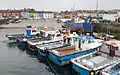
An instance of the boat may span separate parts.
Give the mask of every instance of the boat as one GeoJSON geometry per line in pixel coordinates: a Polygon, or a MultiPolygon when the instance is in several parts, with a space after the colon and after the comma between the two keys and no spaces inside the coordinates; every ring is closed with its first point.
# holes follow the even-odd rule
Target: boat
{"type": "Polygon", "coordinates": [[[47,57],[48,55],[48,50],[52,50],[60,48],[67,46],[68,45],[63,44],[62,41],[63,40],[57,40],[59,41],[48,42],[41,44],[40,44],[36,46],[37,50],[39,56],[47,57]]]}
{"type": "Polygon", "coordinates": [[[26,26],[26,34],[22,33],[23,34],[7,34],[6,37],[10,40],[16,42],[17,39],[20,38],[27,38],[25,39],[29,38],[32,38],[36,36],[36,35],[40,33],[41,32],[37,32],[36,28],[32,28],[31,24],[30,26],[26,26]]]}
{"type": "Polygon", "coordinates": [[[102,34],[93,32],[93,35],[95,38],[104,40],[105,39],[105,35],[103,36],[102,34]]]}
{"type": "Polygon", "coordinates": [[[22,38],[26,35],[22,34],[7,34],[6,36],[9,40],[16,41],[17,38],[22,38]]]}
{"type": "Polygon", "coordinates": [[[109,40],[111,41],[107,41],[103,43],[103,47],[102,45],[101,48],[95,52],[81,56],[71,59],[72,66],[73,70],[77,71],[80,75],[119,75],[120,73],[120,41],[116,40],[109,40]]]}
{"type": "Polygon", "coordinates": [[[32,39],[28,39],[27,42],[28,46],[27,46],[29,50],[33,50],[32,51],[36,50],[36,45],[39,45],[52,42],[56,42],[62,40],[62,36],[61,32],[60,34],[58,30],[54,31],[47,31],[47,32],[44,30],[42,30],[41,29],[40,34],[42,38],[39,38],[35,39],[37,38],[32,39]]]}
{"type": "Polygon", "coordinates": [[[95,51],[99,48],[100,48],[102,44],[101,42],[102,41],[98,39],[94,39],[94,37],[90,36],[82,36],[71,34],[71,35],[66,37],[66,39],[64,39],[64,44],[67,44],[71,46],[68,46],[56,49],[50,50],[48,50],[49,55],[48,53],[49,60],[50,59],[55,63],[60,66],[62,66],[66,65],[70,63],[70,59],[80,56],[85,55],[91,53],[95,51]]]}
{"type": "Polygon", "coordinates": [[[114,39],[114,36],[112,35],[107,34],[103,33],[105,34],[101,33],[97,33],[93,32],[93,36],[98,39],[107,40],[108,40],[114,39]]]}

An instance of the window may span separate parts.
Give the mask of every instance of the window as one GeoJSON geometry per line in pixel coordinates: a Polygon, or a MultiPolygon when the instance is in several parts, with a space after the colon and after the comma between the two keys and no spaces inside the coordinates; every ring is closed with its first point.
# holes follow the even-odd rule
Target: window
{"type": "Polygon", "coordinates": [[[36,30],[32,30],[32,32],[38,32],[36,30]]]}
{"type": "Polygon", "coordinates": [[[32,28],[32,26],[27,26],[27,28],[32,28]]]}

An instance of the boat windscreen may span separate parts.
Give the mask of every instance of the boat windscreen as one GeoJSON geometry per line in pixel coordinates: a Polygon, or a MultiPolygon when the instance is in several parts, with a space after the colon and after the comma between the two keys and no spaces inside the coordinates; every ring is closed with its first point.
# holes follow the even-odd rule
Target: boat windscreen
{"type": "Polygon", "coordinates": [[[32,26],[27,26],[27,28],[32,28],[32,26]]]}
{"type": "Polygon", "coordinates": [[[38,32],[36,30],[32,30],[32,32],[38,32]]]}

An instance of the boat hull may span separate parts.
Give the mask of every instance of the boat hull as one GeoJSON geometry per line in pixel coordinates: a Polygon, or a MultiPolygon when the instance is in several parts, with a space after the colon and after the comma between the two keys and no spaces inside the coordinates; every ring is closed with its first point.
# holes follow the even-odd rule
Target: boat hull
{"type": "Polygon", "coordinates": [[[24,38],[26,36],[23,34],[17,34],[13,35],[6,35],[6,37],[10,40],[16,41],[18,37],[19,38],[24,38]]]}
{"type": "Polygon", "coordinates": [[[48,52],[47,51],[43,51],[38,48],[37,47],[38,57],[40,55],[44,57],[48,56],[48,52]]]}
{"type": "Polygon", "coordinates": [[[90,75],[90,71],[89,71],[85,69],[81,68],[74,64],[72,64],[72,69],[81,75],[90,75]]]}
{"type": "Polygon", "coordinates": [[[49,53],[48,56],[53,62],[60,66],[62,66],[66,65],[70,63],[70,59],[75,58],[79,56],[85,55],[93,52],[97,50],[96,49],[99,47],[89,50],[81,52],[79,52],[67,55],[63,56],[58,56],[53,53],[49,51],[47,52],[49,53]]]}

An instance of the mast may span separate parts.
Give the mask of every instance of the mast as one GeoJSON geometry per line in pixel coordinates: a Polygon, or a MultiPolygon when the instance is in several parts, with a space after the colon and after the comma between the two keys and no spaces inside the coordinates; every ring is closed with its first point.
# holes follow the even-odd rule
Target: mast
{"type": "Polygon", "coordinates": [[[96,5],[96,13],[98,16],[98,0],[97,0],[96,5]]]}

